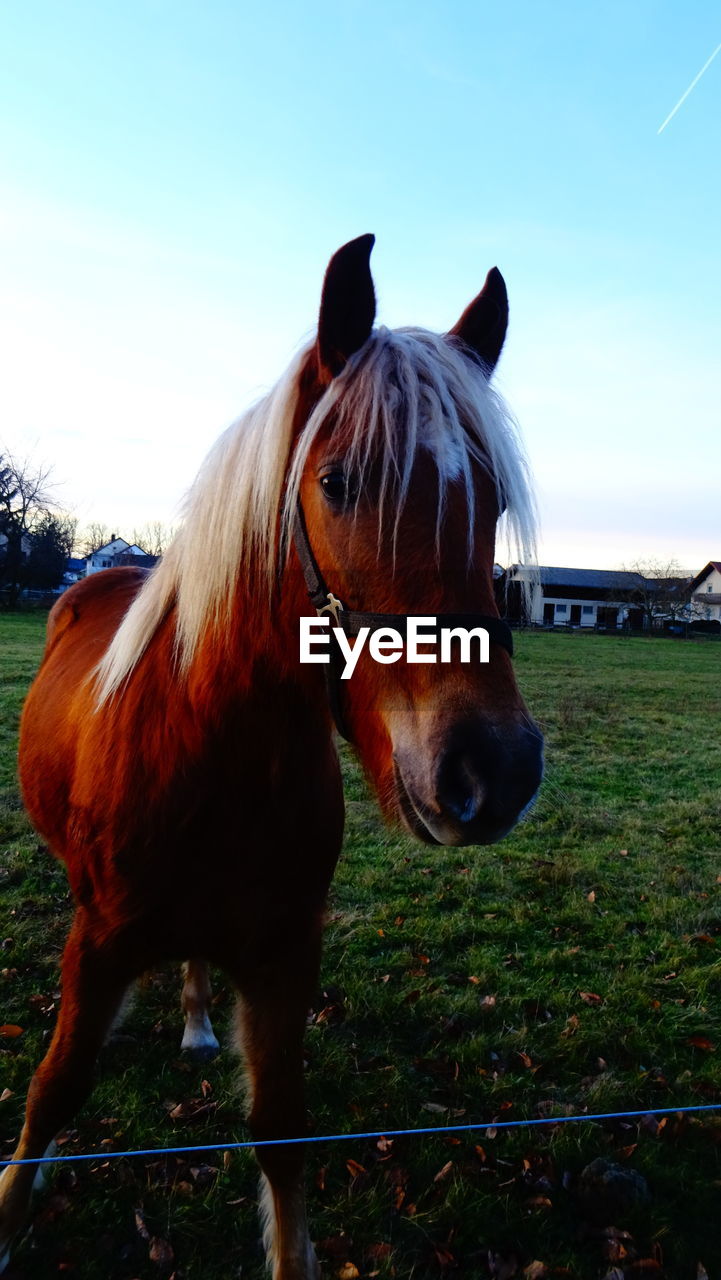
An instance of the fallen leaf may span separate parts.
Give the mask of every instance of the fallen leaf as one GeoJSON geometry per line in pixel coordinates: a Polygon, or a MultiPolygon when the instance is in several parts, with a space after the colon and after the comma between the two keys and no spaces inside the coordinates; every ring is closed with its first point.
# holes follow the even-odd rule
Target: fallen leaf
{"type": "Polygon", "coordinates": [[[217,1101],[206,1102],[202,1099],[189,1099],[174,1105],[168,1110],[169,1118],[173,1120],[190,1121],[205,1117],[213,1113],[217,1108],[217,1101]]]}
{"type": "Polygon", "coordinates": [[[381,1260],[390,1257],[393,1251],[393,1247],[389,1243],[379,1242],[368,1247],[365,1251],[365,1259],[374,1261],[381,1260]]]}
{"type": "Polygon", "coordinates": [[[595,903],[596,896],[595,891],[591,890],[587,895],[587,900],[591,903],[595,903]]]}
{"type": "Polygon", "coordinates": [[[533,1065],[531,1057],[526,1053],[522,1051],[517,1051],[517,1055],[521,1060],[523,1064],[526,1068],[530,1069],[533,1065]]]}
{"type": "Polygon", "coordinates": [[[153,1237],[150,1243],[149,1250],[149,1257],[152,1262],[159,1266],[167,1267],[173,1264],[174,1258],[174,1251],[170,1243],[166,1239],[159,1237],[153,1237]]]}
{"type": "Polygon", "coordinates": [[[528,1209],[541,1209],[545,1210],[553,1207],[552,1202],[547,1196],[538,1195],[529,1198],[524,1203],[524,1207],[528,1209]]]}
{"type": "Polygon", "coordinates": [[[657,1137],[667,1124],[667,1117],[662,1117],[659,1121],[653,1113],[648,1113],[641,1118],[639,1124],[653,1135],[657,1137]]]}
{"type": "Polygon", "coordinates": [[[451,1172],[453,1168],[453,1161],[448,1161],[436,1174],[433,1179],[433,1183],[439,1183],[445,1180],[451,1172]]]}
{"type": "Polygon", "coordinates": [[[599,1005],[603,1003],[603,998],[598,994],[591,992],[579,991],[579,996],[586,1004],[594,1006],[599,1005]]]}
{"type": "Polygon", "coordinates": [[[328,1257],[332,1260],[336,1262],[343,1260],[347,1260],[349,1251],[352,1247],[352,1242],[349,1237],[341,1233],[341,1234],[325,1238],[316,1242],[316,1248],[319,1253],[328,1257]]]}
{"type": "Polygon", "coordinates": [[[15,1038],[23,1034],[23,1028],[14,1024],[4,1024],[0,1026],[0,1037],[9,1038],[15,1038]]]}
{"type": "Polygon", "coordinates": [[[7,1088],[5,1088],[0,1096],[0,1102],[1,1102],[13,1096],[15,1092],[7,1088]]]}
{"type": "Polygon", "coordinates": [[[449,1107],[441,1104],[431,1102],[427,1102],[422,1105],[422,1109],[434,1113],[445,1114],[449,1107]]]}
{"type": "Polygon", "coordinates": [[[336,1273],[338,1280],[355,1280],[359,1277],[360,1273],[354,1263],[347,1261],[336,1273]]]}
{"type": "Polygon", "coordinates": [[[545,1263],[534,1259],[526,1268],[523,1273],[524,1280],[542,1280],[549,1274],[545,1263]]]}
{"type": "Polygon", "coordinates": [[[148,1240],[150,1239],[150,1234],[146,1225],[144,1215],[141,1209],[135,1209],[135,1223],[138,1233],[143,1239],[148,1240]]]}
{"type": "Polygon", "coordinates": [[[348,1159],[346,1162],[346,1166],[352,1177],[357,1177],[361,1175],[366,1174],[367,1170],[358,1162],[352,1159],[348,1159]]]}
{"type": "Polygon", "coordinates": [[[695,1035],[688,1038],[686,1042],[687,1043],[704,1051],[705,1052],[715,1052],[715,1046],[708,1037],[701,1035],[695,1035]]]}

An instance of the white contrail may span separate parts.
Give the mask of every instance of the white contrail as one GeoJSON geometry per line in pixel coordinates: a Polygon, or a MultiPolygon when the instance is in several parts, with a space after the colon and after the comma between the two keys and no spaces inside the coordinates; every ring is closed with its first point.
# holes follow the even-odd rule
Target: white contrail
{"type": "Polygon", "coordinates": [[[721,49],[721,42],[714,50],[704,65],[695,77],[684,93],[660,127],[657,132],[657,137],[664,130],[699,81],[721,49]]]}

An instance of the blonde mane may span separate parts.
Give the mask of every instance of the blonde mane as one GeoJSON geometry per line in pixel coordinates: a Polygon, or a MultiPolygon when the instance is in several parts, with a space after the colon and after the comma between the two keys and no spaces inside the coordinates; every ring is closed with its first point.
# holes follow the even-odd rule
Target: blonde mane
{"type": "Polygon", "coordinates": [[[474,519],[473,463],[480,463],[494,476],[509,545],[526,564],[535,561],[535,516],[526,465],[512,416],[477,364],[456,341],[418,329],[390,330],[379,328],[328,387],[293,446],[292,429],[299,401],[301,373],[311,347],[302,350],[277,385],[224,433],[211,450],[187,497],[181,529],[129,608],[97,670],[99,702],[105,701],[124,684],[171,607],[175,606],[176,650],[180,670],[188,670],[207,626],[225,622],[232,611],[237,578],[252,567],[272,587],[295,508],[302,475],[315,439],[333,417],[333,429],[343,433],[346,464],[361,484],[371,461],[380,461],[379,531],[392,495],[394,544],[418,449],[431,451],[439,476],[436,528],[441,525],[448,482],[461,479],[467,496],[469,541],[474,519]]]}

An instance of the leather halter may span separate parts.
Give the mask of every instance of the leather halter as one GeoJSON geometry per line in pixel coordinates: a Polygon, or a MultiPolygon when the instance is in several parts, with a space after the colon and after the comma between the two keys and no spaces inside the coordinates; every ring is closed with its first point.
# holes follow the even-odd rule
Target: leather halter
{"type": "MultiPolygon", "coordinates": [[[[361,628],[368,627],[373,631],[382,628],[393,628],[405,636],[407,629],[408,614],[373,613],[348,610],[327,586],[310,544],[302,506],[298,499],[293,528],[293,540],[303,573],[309,597],[319,616],[331,615],[333,626],[341,627],[348,637],[357,637],[361,628]]],[[[436,615],[444,627],[482,627],[488,632],[489,640],[503,648],[509,655],[513,656],[513,637],[509,626],[502,619],[478,613],[446,613],[436,615]]],[[[341,696],[341,673],[345,660],[333,635],[329,663],[324,665],[328,699],[337,730],[348,742],[352,740],[343,711],[341,696]]]]}

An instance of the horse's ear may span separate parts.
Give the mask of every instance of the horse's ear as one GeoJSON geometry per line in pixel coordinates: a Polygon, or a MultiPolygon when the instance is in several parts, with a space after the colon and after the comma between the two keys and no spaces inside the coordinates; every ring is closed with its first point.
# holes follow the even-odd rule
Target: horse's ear
{"type": "Polygon", "coordinates": [[[480,358],[489,373],[493,371],[500,355],[506,335],[508,320],[508,299],[504,279],[497,267],[493,267],[488,273],[482,290],[466,309],[448,336],[457,337],[480,358]]]}
{"type": "Polygon", "coordinates": [[[375,238],[369,233],[351,241],[340,248],[331,259],[326,272],[323,286],[318,328],[317,349],[320,373],[334,377],[340,373],[350,356],[360,349],[371,334],[375,316],[375,296],[369,261],[375,238]]]}

